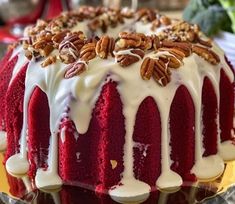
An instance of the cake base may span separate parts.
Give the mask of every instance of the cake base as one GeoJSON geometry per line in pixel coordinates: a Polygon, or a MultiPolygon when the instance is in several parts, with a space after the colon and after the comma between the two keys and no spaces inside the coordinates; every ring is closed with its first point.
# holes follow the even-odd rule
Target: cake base
{"type": "MultiPolygon", "coordinates": [[[[39,203],[55,203],[59,200],[61,204],[72,203],[79,198],[82,203],[88,203],[99,204],[102,200],[102,203],[106,204],[118,204],[111,199],[109,195],[97,194],[95,192],[88,190],[75,186],[69,186],[63,185],[60,189],[46,190],[39,190],[33,188],[34,184],[25,176],[19,177],[17,178],[7,174],[4,166],[2,163],[4,157],[2,152],[0,154],[0,175],[1,179],[0,188],[0,200],[3,199],[5,200],[15,198],[18,204],[20,199],[31,202],[35,200],[39,203]]],[[[177,189],[170,189],[158,190],[151,193],[148,200],[142,204],[171,202],[184,199],[191,202],[197,200],[203,201],[204,200],[213,199],[213,204],[221,203],[221,199],[225,199],[220,195],[230,195],[228,192],[234,191],[234,187],[228,191],[229,188],[235,184],[235,162],[227,162],[225,170],[218,178],[213,178],[213,180],[203,180],[196,183],[184,183],[182,187],[177,189]]]]}

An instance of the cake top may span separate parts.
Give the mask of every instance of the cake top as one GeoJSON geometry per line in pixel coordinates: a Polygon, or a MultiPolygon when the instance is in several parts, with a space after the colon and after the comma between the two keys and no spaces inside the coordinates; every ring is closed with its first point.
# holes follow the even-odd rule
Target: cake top
{"type": "Polygon", "coordinates": [[[102,7],[91,7],[85,6],[73,11],[64,13],[51,21],[40,20],[33,26],[28,27],[25,31],[25,36],[20,40],[25,51],[25,56],[30,60],[42,61],[41,66],[45,68],[59,60],[63,63],[68,65],[63,78],[70,78],[81,74],[86,71],[89,61],[97,57],[105,60],[109,57],[115,58],[115,60],[121,67],[125,68],[138,61],[144,59],[139,69],[142,80],[150,80],[151,77],[161,86],[166,86],[171,80],[171,69],[176,69],[183,65],[183,59],[195,53],[213,65],[219,64],[220,60],[219,56],[212,50],[212,44],[210,39],[205,39],[198,26],[187,23],[187,22],[169,18],[160,14],[154,10],[143,8],[135,12],[133,10],[125,8],[121,10],[102,7]],[[151,52],[155,53],[155,57],[144,57],[151,52]],[[141,32],[138,32],[138,27],[142,27],[141,32]],[[108,33],[108,29],[111,29],[108,33]]]}

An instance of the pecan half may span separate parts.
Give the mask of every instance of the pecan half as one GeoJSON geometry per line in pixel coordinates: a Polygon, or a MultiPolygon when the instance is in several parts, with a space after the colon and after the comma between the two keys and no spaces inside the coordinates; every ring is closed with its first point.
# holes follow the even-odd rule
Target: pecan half
{"type": "Polygon", "coordinates": [[[50,56],[40,65],[43,67],[47,67],[47,66],[52,64],[56,62],[56,56],[50,56]]]}
{"type": "Polygon", "coordinates": [[[126,32],[123,32],[119,33],[119,35],[120,38],[117,43],[117,47],[122,49],[127,48],[138,48],[143,50],[147,50],[152,48],[153,44],[153,37],[144,35],[143,33],[138,33],[126,32]]]}
{"type": "Polygon", "coordinates": [[[169,70],[164,62],[160,60],[155,60],[155,64],[153,72],[153,77],[154,79],[159,85],[164,87],[165,86],[170,82],[171,78],[171,74],[169,70]]]}
{"type": "Polygon", "coordinates": [[[159,37],[156,35],[151,35],[152,43],[152,47],[155,51],[156,50],[161,47],[161,45],[159,37]]]}
{"type": "Polygon", "coordinates": [[[212,43],[210,39],[208,40],[207,41],[202,39],[203,38],[198,37],[198,43],[199,43],[204,46],[211,48],[212,47],[212,43]]]}
{"type": "Polygon", "coordinates": [[[216,53],[209,49],[201,46],[195,45],[193,45],[192,50],[195,53],[206,60],[213,65],[216,65],[220,63],[220,59],[218,55],[216,53]]]}
{"type": "Polygon", "coordinates": [[[117,57],[117,61],[122,67],[126,67],[130,65],[139,61],[139,59],[144,57],[144,52],[141,50],[135,49],[137,50],[131,50],[131,53],[133,54],[126,54],[118,55],[117,57]],[[139,56],[136,56],[137,55],[139,56]]]}
{"type": "Polygon", "coordinates": [[[156,18],[156,12],[154,10],[146,8],[142,8],[144,9],[141,9],[137,11],[137,20],[141,20],[145,22],[151,22],[155,20],[156,18]]]}
{"type": "Polygon", "coordinates": [[[86,62],[96,57],[96,50],[95,52],[96,47],[96,43],[88,43],[86,44],[82,47],[82,48],[80,52],[80,58],[82,61],[86,61],[86,62]]]}
{"type": "Polygon", "coordinates": [[[168,61],[169,59],[168,63],[168,67],[176,69],[180,67],[182,63],[181,64],[180,60],[175,57],[171,56],[168,56],[168,61]]]}
{"type": "Polygon", "coordinates": [[[190,56],[192,49],[192,44],[188,42],[176,42],[168,40],[163,40],[162,43],[162,47],[175,48],[179,49],[184,53],[186,57],[190,56]]]}
{"type": "Polygon", "coordinates": [[[143,34],[139,35],[138,33],[130,33],[126,32],[123,32],[119,33],[119,35],[120,39],[116,43],[119,48],[138,48],[140,46],[142,41],[141,36],[143,34]]]}
{"type": "Polygon", "coordinates": [[[82,73],[86,70],[86,66],[87,66],[85,63],[81,62],[77,62],[73,63],[67,66],[66,71],[64,77],[66,79],[68,79],[81,74],[82,73]]]}
{"type": "Polygon", "coordinates": [[[167,48],[163,47],[158,49],[160,51],[164,51],[168,52],[173,55],[177,58],[182,61],[185,56],[184,52],[180,49],[176,48],[167,48]]]}
{"type": "Polygon", "coordinates": [[[84,38],[85,38],[84,34],[81,32],[75,32],[66,36],[63,41],[59,44],[59,51],[60,55],[59,56],[62,62],[66,63],[67,64],[75,62],[78,58],[80,53],[80,51],[83,46],[85,42],[84,38]]]}
{"type": "Polygon", "coordinates": [[[163,25],[167,26],[171,24],[171,19],[166,16],[161,16],[160,19],[160,23],[163,25]]]}
{"type": "Polygon", "coordinates": [[[141,66],[140,70],[140,74],[142,78],[142,79],[146,80],[150,80],[150,79],[152,76],[155,64],[155,60],[149,57],[145,58],[141,66]]]}
{"type": "Polygon", "coordinates": [[[114,56],[113,53],[115,46],[115,42],[114,38],[106,36],[104,36],[97,42],[96,47],[96,53],[100,58],[105,59],[107,58],[109,54],[113,56],[114,56]]]}

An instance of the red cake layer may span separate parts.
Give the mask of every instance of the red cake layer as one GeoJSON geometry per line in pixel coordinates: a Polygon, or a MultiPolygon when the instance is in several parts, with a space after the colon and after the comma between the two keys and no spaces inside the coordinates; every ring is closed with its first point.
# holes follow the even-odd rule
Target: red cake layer
{"type": "Polygon", "coordinates": [[[6,103],[5,98],[6,94],[12,75],[13,70],[18,60],[18,56],[16,56],[9,61],[8,61],[11,56],[12,52],[10,50],[0,63],[0,101],[1,99],[0,108],[0,130],[6,130],[5,123],[5,109],[6,103]]]}
{"type": "Polygon", "coordinates": [[[217,137],[218,133],[217,128],[217,122],[218,106],[216,94],[213,86],[211,82],[208,78],[205,78],[204,81],[202,95],[202,117],[203,131],[202,133],[204,137],[203,136],[203,140],[205,151],[203,155],[203,156],[207,156],[212,155],[217,153],[217,137]]]}
{"type": "Polygon", "coordinates": [[[49,139],[51,134],[49,125],[50,119],[50,113],[47,96],[46,95],[41,89],[37,87],[34,91],[30,99],[28,109],[28,138],[29,136],[28,145],[28,155],[30,162],[30,173],[29,171],[30,176],[35,176],[36,170],[36,169],[46,167],[46,163],[48,156],[49,139]]]}
{"type": "Polygon", "coordinates": [[[231,130],[233,129],[233,125],[234,105],[234,81],[232,84],[223,69],[221,70],[220,85],[220,122],[221,138],[222,142],[228,140],[232,139],[231,130]]]}
{"type": "Polygon", "coordinates": [[[195,157],[195,133],[194,129],[195,125],[195,111],[193,102],[189,92],[188,91],[185,86],[181,85],[176,92],[171,106],[170,115],[170,133],[171,137],[170,141],[171,149],[171,158],[173,162],[172,165],[172,169],[182,176],[183,180],[191,180],[195,179],[191,174],[190,176],[190,171],[194,165],[195,157]]]}
{"type": "Polygon", "coordinates": [[[161,124],[159,112],[157,105],[152,97],[147,97],[141,104],[137,113],[135,126],[134,129],[133,139],[135,143],[134,154],[134,172],[136,178],[147,183],[151,186],[155,186],[157,178],[158,178],[161,172],[161,124]]]}
{"type": "Polygon", "coordinates": [[[6,153],[5,160],[7,159],[14,154],[19,152],[19,139],[20,139],[23,122],[23,106],[25,87],[25,80],[26,72],[28,65],[27,63],[26,65],[22,67],[22,68],[8,88],[6,94],[6,105],[5,109],[6,115],[6,122],[7,140],[8,146],[7,144],[7,149],[6,153]]]}
{"type": "Polygon", "coordinates": [[[60,174],[65,182],[81,182],[90,185],[91,188],[97,185],[96,191],[102,191],[116,184],[121,180],[120,175],[123,171],[123,151],[125,130],[124,129],[124,118],[122,114],[122,107],[120,97],[116,89],[116,83],[112,82],[108,82],[103,88],[100,96],[93,111],[89,128],[86,134],[78,136],[77,140],[74,136],[74,130],[75,132],[74,124],[68,120],[64,120],[60,128],[65,128],[65,140],[64,144],[60,139],[60,174]],[[116,168],[112,169],[111,160],[118,162],[116,168]],[[79,154],[79,158],[77,158],[77,153],[79,154]]]}

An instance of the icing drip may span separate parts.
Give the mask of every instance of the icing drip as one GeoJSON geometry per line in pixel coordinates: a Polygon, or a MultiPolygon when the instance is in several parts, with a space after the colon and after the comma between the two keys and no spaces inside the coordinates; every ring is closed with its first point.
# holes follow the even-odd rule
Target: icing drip
{"type": "MultiPolygon", "coordinates": [[[[39,169],[36,175],[36,185],[43,188],[54,187],[63,184],[58,174],[58,135],[60,135],[62,142],[65,141],[64,130],[59,133],[59,127],[61,120],[65,117],[70,118],[74,123],[78,133],[83,134],[87,132],[92,115],[92,111],[99,96],[103,86],[107,81],[107,75],[111,79],[117,82],[117,88],[123,104],[123,112],[125,119],[126,132],[124,150],[124,171],[119,185],[112,187],[109,193],[113,199],[121,203],[128,202],[141,202],[148,198],[151,187],[147,184],[135,178],[133,169],[134,165],[133,149],[136,144],[133,140],[133,136],[136,114],[141,103],[146,97],[152,96],[159,108],[162,129],[161,136],[161,164],[162,172],[156,183],[157,187],[162,188],[168,188],[177,187],[182,184],[182,178],[170,168],[171,164],[170,155],[171,148],[169,143],[170,139],[169,128],[169,116],[171,105],[177,89],[180,85],[184,85],[188,90],[192,98],[195,109],[195,156],[196,160],[192,171],[198,178],[205,179],[216,177],[223,172],[224,166],[222,158],[226,160],[231,160],[235,158],[235,149],[233,144],[229,140],[221,144],[219,133],[218,136],[218,144],[219,154],[207,157],[203,157],[203,140],[201,120],[202,112],[201,102],[202,88],[202,84],[205,77],[210,79],[214,87],[218,103],[219,103],[219,87],[220,71],[222,67],[227,74],[232,83],[234,79],[233,74],[224,59],[224,53],[214,43],[213,50],[220,55],[221,63],[217,66],[213,66],[193,53],[190,57],[185,58],[180,69],[172,69],[171,82],[165,87],[158,86],[152,78],[148,81],[142,80],[137,68],[141,66],[143,59],[125,69],[120,68],[113,58],[109,58],[106,60],[94,59],[89,62],[89,68],[83,74],[68,79],[64,79],[64,73],[66,69],[66,65],[59,63],[54,64],[45,69],[40,68],[40,62],[30,62],[26,77],[26,89],[24,101],[24,119],[20,143],[20,153],[9,158],[6,164],[7,170],[12,173],[19,174],[23,174],[27,172],[29,168],[27,156],[27,110],[29,101],[35,87],[38,87],[47,94],[50,111],[50,128],[51,134],[49,152],[48,168],[46,171],[39,169]]],[[[132,26],[136,31],[151,34],[150,25],[137,22],[132,26]]],[[[151,57],[157,59],[163,55],[168,55],[173,56],[168,52],[152,52],[145,55],[145,57],[151,57]]],[[[126,26],[126,23],[115,28],[108,28],[108,32],[115,36],[121,30],[126,26]]],[[[115,55],[126,54],[130,54],[139,58],[139,56],[131,53],[131,49],[124,51],[118,51],[115,55]]],[[[84,21],[74,27],[74,30],[82,28],[87,24],[84,21]]],[[[17,73],[23,62],[19,62],[15,68],[14,73],[17,73]]],[[[128,23],[133,22],[133,19],[127,19],[128,23]]],[[[219,125],[219,114],[216,121],[219,125]]],[[[79,161],[79,151],[77,155],[79,161]]]]}
{"type": "Polygon", "coordinates": [[[4,131],[0,131],[0,151],[4,151],[6,149],[7,145],[7,139],[6,132],[4,131]]]}

